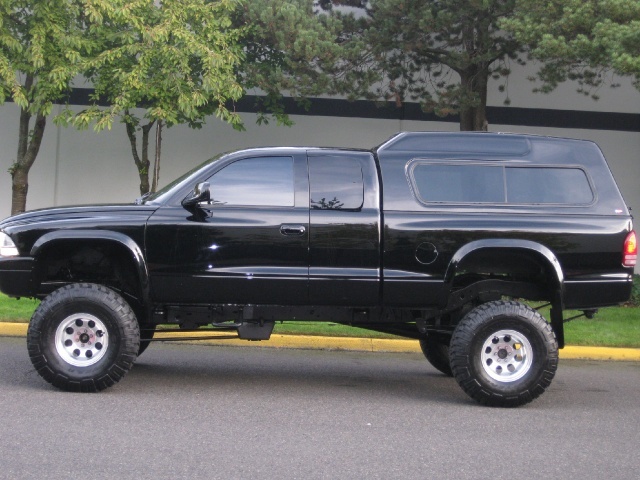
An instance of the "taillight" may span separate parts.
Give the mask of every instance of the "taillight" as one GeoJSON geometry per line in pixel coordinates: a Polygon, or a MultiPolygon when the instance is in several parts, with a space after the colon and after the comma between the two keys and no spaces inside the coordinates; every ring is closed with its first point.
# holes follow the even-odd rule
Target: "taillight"
{"type": "Polygon", "coordinates": [[[633,231],[631,231],[626,238],[624,243],[623,252],[623,266],[629,267],[633,267],[637,264],[638,247],[636,233],[633,231]]]}

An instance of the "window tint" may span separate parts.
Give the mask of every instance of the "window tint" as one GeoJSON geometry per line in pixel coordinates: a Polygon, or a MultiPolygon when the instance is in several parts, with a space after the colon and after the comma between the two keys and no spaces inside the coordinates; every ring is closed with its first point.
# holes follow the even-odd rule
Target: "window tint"
{"type": "Polygon", "coordinates": [[[294,184],[293,157],[262,157],[239,160],[225,167],[209,178],[213,203],[234,206],[294,206],[294,184]]]}
{"type": "Polygon", "coordinates": [[[327,156],[323,157],[309,157],[310,203],[312,209],[326,209],[357,210],[362,207],[364,193],[362,170],[357,160],[350,158],[332,157],[327,156]]]}
{"type": "Polygon", "coordinates": [[[517,204],[542,204],[581,205],[590,204],[594,198],[590,183],[585,172],[579,168],[563,167],[520,167],[499,165],[418,163],[409,170],[409,174],[419,200],[423,202],[517,204]]]}
{"type": "Polygon", "coordinates": [[[427,164],[417,164],[413,170],[413,179],[419,198],[425,202],[478,203],[504,203],[505,199],[503,175],[502,167],[475,165],[427,164]]]}
{"type": "Polygon", "coordinates": [[[506,168],[506,174],[508,195],[507,199],[508,203],[538,204],[588,204],[592,202],[593,196],[586,174],[582,170],[575,168],[506,168]]]}

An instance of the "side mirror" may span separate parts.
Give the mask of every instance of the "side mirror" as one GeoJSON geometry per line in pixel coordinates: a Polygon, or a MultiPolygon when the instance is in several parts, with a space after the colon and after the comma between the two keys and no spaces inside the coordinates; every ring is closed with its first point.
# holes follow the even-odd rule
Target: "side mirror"
{"type": "Polygon", "coordinates": [[[210,191],[210,184],[207,182],[203,182],[196,185],[196,186],[188,196],[183,199],[181,203],[184,208],[190,211],[195,210],[199,203],[205,202],[209,202],[211,198],[210,191]]]}

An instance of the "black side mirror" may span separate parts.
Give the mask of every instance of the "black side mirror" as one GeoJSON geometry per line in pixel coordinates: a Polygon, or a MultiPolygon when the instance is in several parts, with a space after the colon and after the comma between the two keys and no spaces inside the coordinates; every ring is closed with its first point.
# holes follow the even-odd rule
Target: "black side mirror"
{"type": "Polygon", "coordinates": [[[205,202],[209,202],[211,198],[210,191],[210,184],[207,182],[203,182],[196,185],[196,186],[188,196],[183,199],[181,203],[184,208],[190,211],[194,211],[200,203],[205,202]]]}

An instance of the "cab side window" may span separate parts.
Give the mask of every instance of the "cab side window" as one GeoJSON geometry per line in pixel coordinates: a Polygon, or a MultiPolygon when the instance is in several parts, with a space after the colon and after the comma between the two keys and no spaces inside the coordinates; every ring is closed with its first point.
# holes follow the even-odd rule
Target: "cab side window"
{"type": "Polygon", "coordinates": [[[362,208],[364,197],[364,188],[362,170],[360,164],[356,159],[331,156],[309,157],[310,199],[310,209],[356,211],[362,208]]]}
{"type": "Polygon", "coordinates": [[[209,178],[212,202],[214,205],[235,206],[271,206],[294,207],[294,165],[292,157],[259,157],[242,159],[228,165],[209,178]]]}

